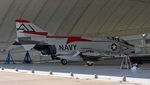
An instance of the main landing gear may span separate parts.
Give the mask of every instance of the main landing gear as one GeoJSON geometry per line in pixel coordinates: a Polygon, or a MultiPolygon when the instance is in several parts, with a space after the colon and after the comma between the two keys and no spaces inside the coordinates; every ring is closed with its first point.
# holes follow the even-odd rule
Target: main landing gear
{"type": "Polygon", "coordinates": [[[61,64],[63,65],[67,65],[68,61],[65,59],[61,59],[61,64]]]}
{"type": "Polygon", "coordinates": [[[87,61],[86,64],[88,66],[93,66],[94,64],[95,63],[91,61],[87,61]]]}
{"type": "MultiPolygon", "coordinates": [[[[68,63],[67,59],[61,59],[61,64],[63,65],[67,65],[68,63]]],[[[86,64],[86,66],[93,66],[94,64],[95,63],[91,61],[87,61],[86,64]]]]}

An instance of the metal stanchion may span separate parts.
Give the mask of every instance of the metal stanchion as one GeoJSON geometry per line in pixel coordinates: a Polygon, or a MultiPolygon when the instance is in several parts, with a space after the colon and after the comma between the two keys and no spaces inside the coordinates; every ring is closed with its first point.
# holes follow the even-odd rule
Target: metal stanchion
{"type": "Polygon", "coordinates": [[[51,71],[48,72],[50,73],[48,74],[53,75],[53,72],[51,71]]]}
{"type": "Polygon", "coordinates": [[[19,71],[17,67],[15,70],[17,73],[19,71]]]}
{"type": "Polygon", "coordinates": [[[98,75],[96,73],[94,76],[95,79],[98,79],[98,75]]]}
{"type": "Polygon", "coordinates": [[[30,71],[33,73],[35,73],[35,70],[33,69],[30,71]]]}
{"type": "Polygon", "coordinates": [[[1,70],[4,70],[4,67],[1,67],[1,70]]]}
{"type": "Polygon", "coordinates": [[[126,76],[123,76],[123,80],[121,81],[126,82],[126,76]]]}
{"type": "Polygon", "coordinates": [[[70,73],[70,76],[73,77],[74,77],[74,75],[71,71],[70,73]]]}

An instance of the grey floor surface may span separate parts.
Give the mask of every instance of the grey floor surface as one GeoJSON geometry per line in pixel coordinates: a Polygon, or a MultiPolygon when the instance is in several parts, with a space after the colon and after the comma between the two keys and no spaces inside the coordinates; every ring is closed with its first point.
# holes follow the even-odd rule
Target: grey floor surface
{"type": "Polygon", "coordinates": [[[150,64],[145,64],[143,65],[135,71],[132,71],[128,69],[121,70],[119,65],[96,65],[92,67],[86,66],[85,66],[82,64],[73,64],[62,66],[57,63],[46,63],[44,64],[0,64],[0,66],[8,69],[14,69],[16,68],[24,70],[29,70],[34,69],[38,71],[50,71],[50,70],[54,72],[60,72],[69,73],[71,72],[79,74],[95,74],[109,76],[116,76],[120,77],[125,76],[136,78],[143,78],[150,79],[150,64]]]}

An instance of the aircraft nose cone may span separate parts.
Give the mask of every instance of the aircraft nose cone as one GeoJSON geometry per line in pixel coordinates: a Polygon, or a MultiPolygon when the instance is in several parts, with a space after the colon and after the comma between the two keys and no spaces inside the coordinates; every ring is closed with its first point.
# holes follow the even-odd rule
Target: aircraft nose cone
{"type": "Polygon", "coordinates": [[[135,48],[135,53],[137,53],[141,52],[141,49],[136,47],[135,48]]]}

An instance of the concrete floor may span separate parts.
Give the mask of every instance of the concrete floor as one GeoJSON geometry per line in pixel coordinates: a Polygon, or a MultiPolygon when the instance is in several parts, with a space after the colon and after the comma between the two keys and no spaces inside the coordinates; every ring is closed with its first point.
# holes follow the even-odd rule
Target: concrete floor
{"type": "Polygon", "coordinates": [[[45,64],[0,64],[0,66],[5,67],[3,68],[14,69],[16,68],[24,70],[29,70],[34,69],[38,71],[48,71],[59,72],[68,73],[72,72],[78,74],[91,74],[91,75],[95,74],[100,75],[111,76],[115,76],[120,77],[125,76],[135,78],[141,78],[150,79],[150,64],[145,64],[143,65],[135,71],[128,70],[126,69],[122,70],[119,65],[97,65],[90,67],[82,65],[84,64],[78,65],[80,64],[74,64],[62,66],[57,63],[49,63],[45,64]]]}

